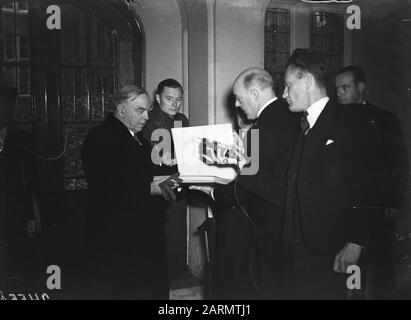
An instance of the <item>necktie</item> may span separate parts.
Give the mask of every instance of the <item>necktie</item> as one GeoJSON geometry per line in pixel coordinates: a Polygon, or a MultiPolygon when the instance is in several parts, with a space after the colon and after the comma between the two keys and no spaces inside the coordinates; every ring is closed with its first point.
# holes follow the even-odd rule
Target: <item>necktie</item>
{"type": "Polygon", "coordinates": [[[300,126],[304,134],[306,134],[310,128],[310,125],[307,119],[308,113],[307,111],[304,111],[303,115],[301,117],[300,122],[300,126]]]}

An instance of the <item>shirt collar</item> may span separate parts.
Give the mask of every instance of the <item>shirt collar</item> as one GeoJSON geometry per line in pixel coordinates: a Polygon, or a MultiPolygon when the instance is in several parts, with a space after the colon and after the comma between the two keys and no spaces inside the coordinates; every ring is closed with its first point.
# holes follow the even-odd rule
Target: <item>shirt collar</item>
{"type": "Polygon", "coordinates": [[[328,102],[330,100],[329,97],[325,97],[317,101],[313,104],[307,109],[307,114],[308,112],[307,119],[309,123],[311,129],[312,128],[313,128],[318,118],[328,102]]]}
{"type": "Polygon", "coordinates": [[[121,123],[121,125],[125,127],[130,133],[134,138],[134,132],[129,129],[116,115],[115,113],[111,113],[109,116],[109,118],[110,120],[115,119],[116,124],[117,123],[121,123]]]}
{"type": "Polygon", "coordinates": [[[266,102],[263,106],[259,111],[257,117],[261,117],[260,116],[264,109],[270,105],[272,103],[277,100],[277,97],[275,97],[266,102]]]}

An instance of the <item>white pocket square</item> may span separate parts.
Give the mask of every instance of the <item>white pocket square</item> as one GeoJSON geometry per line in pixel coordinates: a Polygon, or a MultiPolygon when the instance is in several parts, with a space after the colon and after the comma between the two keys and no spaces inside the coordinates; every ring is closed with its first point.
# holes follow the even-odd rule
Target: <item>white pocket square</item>
{"type": "Polygon", "coordinates": [[[333,140],[329,140],[331,139],[327,140],[326,145],[329,145],[333,143],[335,141],[333,140]]]}

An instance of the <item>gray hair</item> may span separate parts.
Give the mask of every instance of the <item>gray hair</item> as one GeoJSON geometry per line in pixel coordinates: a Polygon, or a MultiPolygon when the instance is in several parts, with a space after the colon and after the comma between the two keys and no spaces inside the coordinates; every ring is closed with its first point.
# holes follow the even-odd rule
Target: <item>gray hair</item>
{"type": "Polygon", "coordinates": [[[137,86],[133,85],[127,85],[123,87],[116,93],[115,98],[115,105],[116,107],[120,104],[130,99],[130,98],[137,97],[143,94],[144,94],[148,95],[146,91],[143,89],[137,86]]]}
{"type": "Polygon", "coordinates": [[[252,85],[257,85],[261,90],[265,90],[267,88],[273,88],[273,80],[270,74],[266,70],[258,68],[254,68],[247,70],[244,75],[243,82],[244,87],[247,89],[252,85]]]}

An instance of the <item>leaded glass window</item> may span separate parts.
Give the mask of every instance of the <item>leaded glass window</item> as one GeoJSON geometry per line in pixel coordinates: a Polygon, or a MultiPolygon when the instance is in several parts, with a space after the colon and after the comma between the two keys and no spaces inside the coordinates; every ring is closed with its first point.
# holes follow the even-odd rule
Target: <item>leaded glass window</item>
{"type": "Polygon", "coordinates": [[[26,131],[32,131],[32,112],[30,94],[30,74],[29,43],[29,14],[27,1],[12,1],[10,2],[4,2],[1,6],[0,24],[1,40],[1,56],[0,79],[5,84],[13,86],[18,90],[17,104],[15,114],[14,125],[26,131]]]}
{"type": "Polygon", "coordinates": [[[62,30],[51,30],[42,26],[48,16],[46,9],[51,3],[47,0],[28,1],[24,0],[0,0],[0,81],[18,88],[18,104],[13,125],[27,131],[32,131],[35,144],[33,153],[37,154],[41,189],[49,191],[81,189],[86,187],[80,156],[80,148],[83,140],[89,129],[101,122],[113,107],[114,94],[120,86],[127,84],[141,85],[142,69],[142,36],[139,24],[131,12],[120,2],[108,0],[55,0],[52,4],[60,6],[62,30]]]}
{"type": "Polygon", "coordinates": [[[92,13],[80,8],[69,5],[62,5],[62,23],[66,27],[62,29],[61,40],[61,99],[62,115],[64,131],[69,133],[69,140],[64,159],[65,189],[77,189],[86,187],[80,157],[80,150],[82,142],[89,129],[102,121],[110,110],[114,99],[114,93],[118,86],[117,76],[116,37],[115,31],[101,19],[92,13]]]}
{"type": "Polygon", "coordinates": [[[270,73],[273,78],[275,92],[280,98],[284,90],[284,85],[283,76],[287,60],[290,54],[290,9],[270,7],[266,11],[265,19],[264,46],[264,68],[270,73]]]}
{"type": "Polygon", "coordinates": [[[343,66],[344,56],[344,15],[339,13],[334,13],[322,11],[313,11],[311,18],[311,48],[319,50],[323,53],[327,61],[329,68],[329,78],[328,93],[330,97],[334,95],[334,80],[336,72],[343,66]]]}

